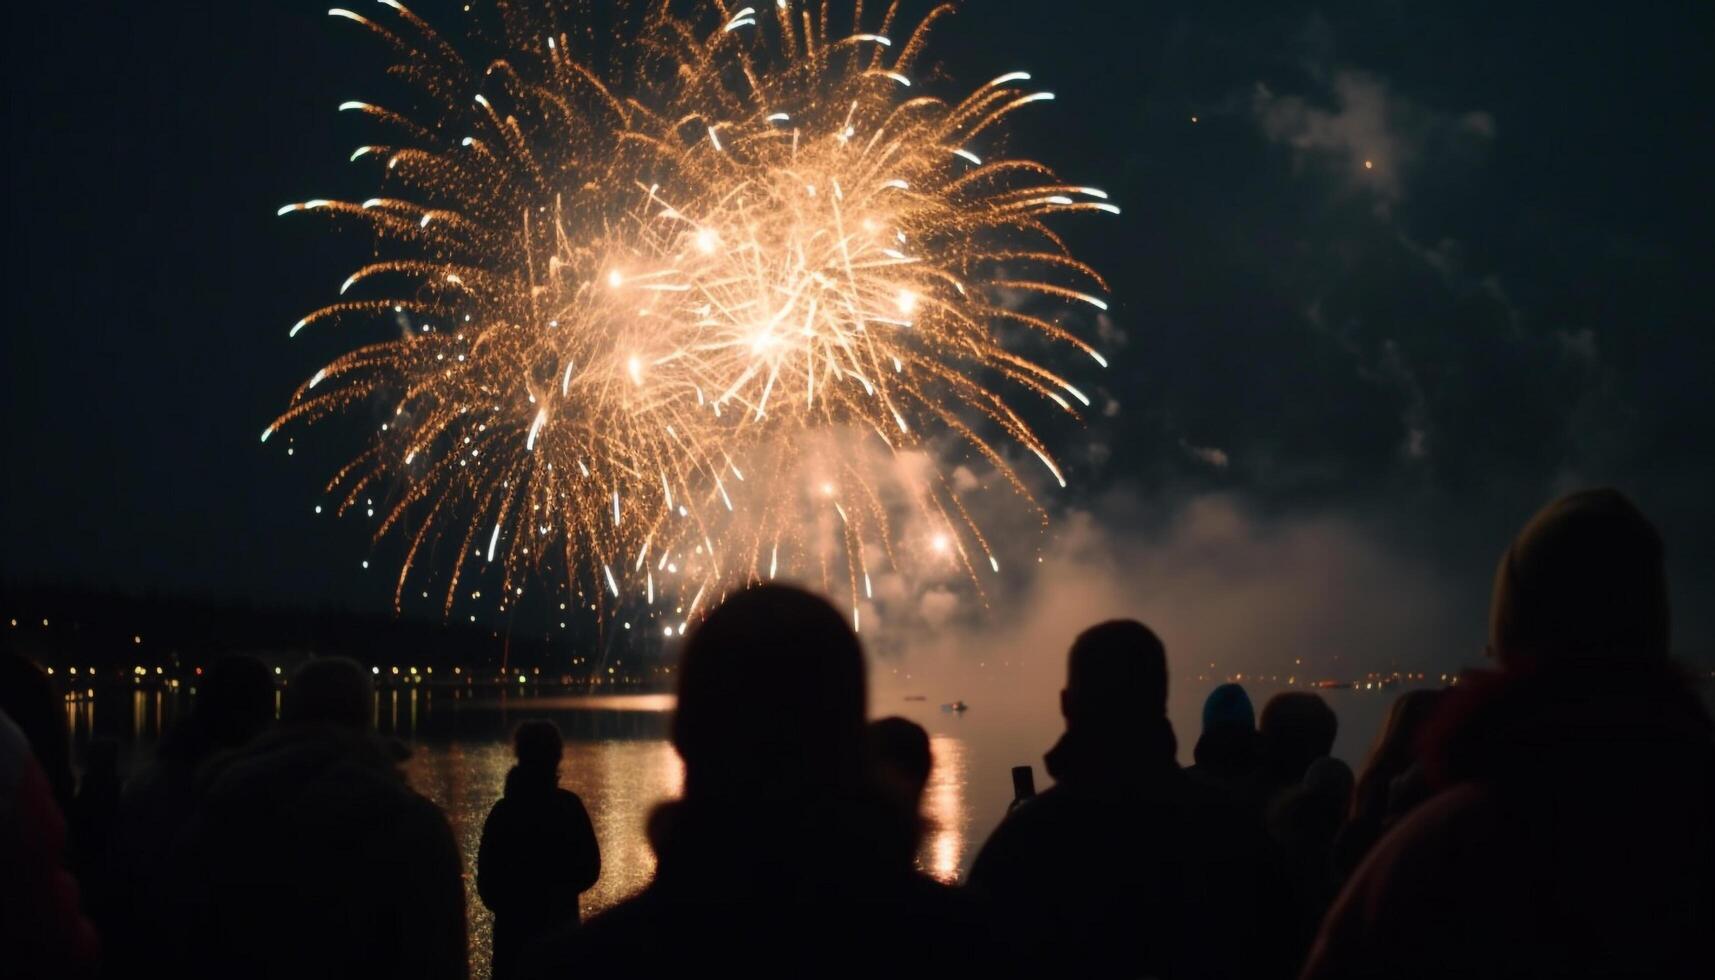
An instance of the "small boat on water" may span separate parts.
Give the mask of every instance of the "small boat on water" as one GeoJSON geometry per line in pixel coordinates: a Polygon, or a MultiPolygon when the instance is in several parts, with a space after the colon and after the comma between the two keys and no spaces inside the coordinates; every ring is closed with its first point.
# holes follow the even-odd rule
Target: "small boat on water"
{"type": "Polygon", "coordinates": [[[943,712],[954,713],[961,713],[968,710],[968,705],[961,700],[956,700],[951,702],[945,703],[940,706],[943,712]]]}
{"type": "Polygon", "coordinates": [[[913,701],[918,702],[926,701],[926,696],[922,695],[905,695],[904,700],[909,702],[913,701]]]}

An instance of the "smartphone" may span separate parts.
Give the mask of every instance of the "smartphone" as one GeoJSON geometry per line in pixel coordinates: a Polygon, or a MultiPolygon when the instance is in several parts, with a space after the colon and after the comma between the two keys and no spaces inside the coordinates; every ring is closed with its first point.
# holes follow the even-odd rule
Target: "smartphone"
{"type": "Polygon", "coordinates": [[[1033,798],[1036,794],[1032,767],[1028,765],[1014,766],[1011,771],[1015,797],[1014,802],[1019,803],[1033,798]]]}

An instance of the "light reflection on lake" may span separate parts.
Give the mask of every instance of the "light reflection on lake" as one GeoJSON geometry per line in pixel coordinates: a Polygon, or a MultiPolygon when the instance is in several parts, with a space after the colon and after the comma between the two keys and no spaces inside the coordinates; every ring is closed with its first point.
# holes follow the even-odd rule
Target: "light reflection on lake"
{"type": "MultiPolygon", "coordinates": [[[[408,691],[379,695],[377,710],[382,729],[402,723],[395,733],[410,742],[414,752],[403,768],[413,787],[444,809],[460,846],[466,876],[473,974],[486,977],[491,953],[492,917],[474,893],[475,860],[485,817],[503,790],[505,776],[513,762],[507,737],[511,727],[528,718],[552,717],[568,735],[560,785],[580,795],[589,811],[601,851],[602,869],[598,883],[581,897],[586,918],[640,890],[652,879],[656,859],[646,837],[646,818],[655,805],[680,794],[683,778],[682,763],[665,736],[673,698],[663,695],[574,696],[459,702],[450,711],[459,719],[457,738],[424,734],[422,728],[439,729],[449,708],[444,697],[433,703],[408,691]],[[640,733],[638,737],[579,737],[618,725],[640,733]],[[609,713],[643,713],[649,717],[625,719],[609,713]]],[[[965,859],[973,815],[966,803],[965,745],[956,737],[938,734],[931,739],[934,768],[925,795],[926,834],[918,859],[919,868],[943,881],[956,882],[965,859]]]]}
{"type": "MultiPolygon", "coordinates": [[[[652,878],[655,861],[644,832],[644,820],[654,804],[679,794],[683,767],[668,741],[567,742],[560,784],[584,799],[601,849],[602,873],[596,885],[581,897],[586,918],[642,888],[652,878]]],[[[465,870],[473,966],[484,976],[491,953],[491,915],[475,894],[475,860],[483,826],[490,808],[502,793],[505,776],[513,762],[508,742],[498,739],[481,742],[419,743],[404,768],[411,785],[443,808],[459,845],[465,870]]]]}
{"type": "MultiPolygon", "coordinates": [[[[413,752],[403,768],[413,786],[445,810],[465,859],[473,975],[488,976],[491,918],[474,893],[474,862],[484,819],[501,792],[510,762],[509,734],[518,722],[536,717],[553,719],[567,738],[561,785],[579,794],[588,807],[602,852],[602,873],[595,887],[582,897],[586,917],[643,888],[654,873],[654,858],[644,830],[648,813],[659,802],[679,794],[683,768],[668,739],[673,698],[668,695],[539,696],[514,692],[475,695],[465,690],[414,686],[377,692],[373,716],[377,731],[409,743],[413,752]]],[[[970,683],[958,691],[933,691],[929,700],[908,700],[884,688],[871,696],[874,715],[900,714],[923,725],[930,733],[934,765],[924,798],[925,834],[918,858],[919,868],[941,880],[954,883],[967,870],[975,851],[1004,814],[1012,796],[1011,766],[1033,764],[1038,788],[1051,785],[1040,759],[1062,728],[1054,694],[970,683]],[[973,707],[963,714],[942,711],[936,701],[966,697],[973,707]]],[[[67,728],[80,757],[92,736],[120,741],[124,771],[131,774],[146,760],[161,732],[189,706],[189,690],[173,692],[123,691],[67,704],[67,728]]],[[[1355,764],[1361,761],[1388,705],[1399,692],[1324,691],[1341,720],[1335,754],[1355,764]]],[[[1207,685],[1176,688],[1168,709],[1180,738],[1180,760],[1189,763],[1207,685]]],[[[1251,693],[1259,707],[1276,689],[1259,685],[1251,693]]]]}

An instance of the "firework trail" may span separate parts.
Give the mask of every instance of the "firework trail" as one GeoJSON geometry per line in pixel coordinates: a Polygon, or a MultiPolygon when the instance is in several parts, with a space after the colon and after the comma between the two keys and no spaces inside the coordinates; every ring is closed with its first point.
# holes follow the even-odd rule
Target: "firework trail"
{"type": "Polygon", "coordinates": [[[1090,402],[1069,380],[1017,349],[1030,335],[1106,364],[1098,351],[1018,297],[1106,309],[1102,277],[1072,255],[1045,220],[1063,212],[1118,211],[1098,189],[1062,183],[1047,166],[1001,153],[1001,125],[1012,112],[1053,98],[1022,72],[1006,72],[955,103],[929,95],[913,72],[943,6],[908,28],[890,5],[866,27],[861,1],[845,25],[835,26],[828,6],[770,0],[758,7],[706,3],[603,6],[600,15],[543,2],[503,5],[456,46],[399,3],[383,0],[376,17],[335,9],[386,43],[405,105],[342,104],[375,120],[388,142],[359,147],[351,158],[377,167],[383,190],[367,201],[310,200],[281,208],[358,224],[376,239],[375,258],[344,281],[339,299],[299,320],[290,334],[392,319],[398,336],[351,350],[313,374],[261,437],[366,404],[391,409],[370,444],[329,482],[341,510],[376,507],[375,538],[398,532],[406,540],[395,605],[414,573],[447,563],[446,612],[471,568],[499,566],[504,607],[533,575],[563,582],[564,596],[600,613],[617,602],[643,600],[671,634],[742,581],[788,575],[850,594],[854,617],[876,570],[927,554],[977,577],[1000,570],[993,549],[938,465],[907,465],[952,442],[985,459],[1026,505],[1041,512],[1009,458],[1021,446],[1065,486],[1053,456],[1007,398],[1045,399],[1072,415],[1090,402]],[[930,529],[924,542],[897,540],[905,526],[930,529]]]}

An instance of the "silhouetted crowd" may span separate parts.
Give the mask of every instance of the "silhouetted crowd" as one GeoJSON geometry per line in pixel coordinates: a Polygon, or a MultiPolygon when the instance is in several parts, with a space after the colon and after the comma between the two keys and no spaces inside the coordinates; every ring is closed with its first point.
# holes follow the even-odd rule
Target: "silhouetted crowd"
{"type": "MultiPolygon", "coordinates": [[[[598,881],[602,857],[583,801],[560,786],[561,733],[548,721],[519,725],[504,794],[487,817],[477,858],[476,895],[494,914],[495,977],[1003,975],[1184,978],[1617,977],[1711,976],[1715,960],[1715,729],[1692,681],[1670,658],[1667,589],[1659,533],[1622,495],[1600,490],[1571,494],[1538,512],[1502,555],[1493,585],[1487,670],[1467,672],[1450,688],[1401,694],[1358,775],[1330,755],[1339,723],[1324,699],[1303,690],[1274,695],[1258,714],[1242,686],[1223,683],[1208,695],[1189,768],[1167,717],[1167,650],[1147,625],[1126,619],[1093,625],[1071,643],[1060,707],[1066,729],[1044,758],[1053,786],[1015,804],[980,850],[962,887],[938,884],[915,865],[933,759],[928,734],[909,720],[868,718],[865,654],[845,618],[824,600],[793,587],[760,584],[730,596],[685,642],[671,739],[684,764],[684,791],[647,819],[658,870],[644,890],[584,923],[578,897],[598,881]]],[[[277,703],[272,676],[257,660],[234,656],[203,676],[192,711],[121,790],[115,745],[95,743],[75,788],[60,703],[42,673],[16,657],[0,662],[0,969],[4,977],[465,977],[469,973],[461,860],[446,818],[401,776],[406,748],[371,732],[369,673],[344,658],[315,659],[299,669],[277,703]]]]}

